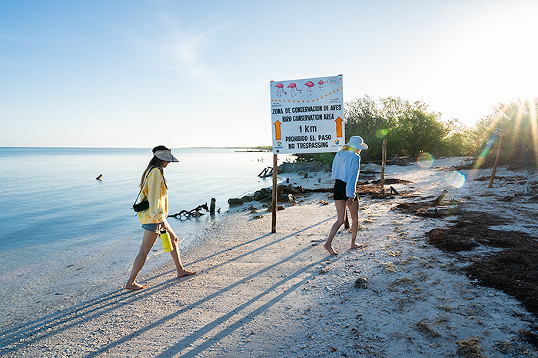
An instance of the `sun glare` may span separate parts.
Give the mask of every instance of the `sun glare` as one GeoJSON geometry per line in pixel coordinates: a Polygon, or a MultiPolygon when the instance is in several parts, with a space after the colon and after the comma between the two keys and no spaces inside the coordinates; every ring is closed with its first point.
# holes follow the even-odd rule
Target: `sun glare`
{"type": "Polygon", "coordinates": [[[534,153],[536,161],[538,168],[538,121],[534,97],[533,99],[528,101],[529,105],[529,114],[531,125],[531,129],[533,144],[534,153]]]}

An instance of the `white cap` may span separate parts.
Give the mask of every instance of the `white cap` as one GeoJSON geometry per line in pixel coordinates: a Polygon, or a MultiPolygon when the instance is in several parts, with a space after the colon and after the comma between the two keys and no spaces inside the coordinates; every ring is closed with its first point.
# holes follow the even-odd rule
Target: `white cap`
{"type": "Polygon", "coordinates": [[[352,136],[346,145],[355,149],[368,149],[368,145],[363,141],[362,137],[358,136],[352,136]]]}
{"type": "Polygon", "coordinates": [[[177,158],[176,158],[172,155],[171,150],[167,149],[169,150],[158,150],[153,153],[155,157],[156,157],[161,160],[167,162],[178,162],[177,158]]]}

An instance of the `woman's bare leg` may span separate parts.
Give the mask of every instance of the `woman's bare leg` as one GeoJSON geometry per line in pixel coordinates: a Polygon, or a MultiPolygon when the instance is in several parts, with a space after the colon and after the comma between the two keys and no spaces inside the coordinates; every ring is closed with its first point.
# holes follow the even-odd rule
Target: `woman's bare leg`
{"type": "Polygon", "coordinates": [[[335,255],[339,254],[332,248],[332,243],[335,236],[338,230],[344,222],[345,220],[346,204],[346,200],[335,200],[335,205],[337,213],[337,220],[333,225],[330,231],[329,236],[325,244],[324,243],[324,247],[331,255],[335,255]]]}
{"type": "Polygon", "coordinates": [[[351,249],[356,249],[361,247],[361,245],[356,245],[356,240],[358,232],[359,222],[359,216],[358,209],[359,207],[358,200],[354,200],[351,205],[348,206],[351,216],[352,221],[351,230],[352,235],[351,242],[351,249]]]}
{"type": "Polygon", "coordinates": [[[176,235],[167,221],[164,221],[165,228],[166,228],[170,237],[171,242],[172,246],[172,250],[170,253],[172,257],[176,267],[177,273],[177,277],[187,276],[196,274],[196,271],[186,271],[181,262],[180,255],[178,248],[178,239],[176,235]]]}
{"type": "Polygon", "coordinates": [[[145,262],[148,254],[153,246],[159,234],[148,230],[144,230],[144,234],[143,239],[139,252],[134,261],[131,273],[126,285],[125,288],[131,290],[138,290],[143,289],[147,287],[147,285],[141,285],[135,282],[135,281],[145,262]]]}

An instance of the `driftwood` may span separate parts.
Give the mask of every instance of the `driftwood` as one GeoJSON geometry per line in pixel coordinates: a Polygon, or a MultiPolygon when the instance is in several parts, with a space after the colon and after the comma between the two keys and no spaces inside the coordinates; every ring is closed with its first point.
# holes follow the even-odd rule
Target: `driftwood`
{"type": "MultiPolygon", "coordinates": [[[[294,196],[309,193],[333,193],[333,187],[321,188],[305,188],[302,186],[294,186],[291,184],[279,184],[276,189],[276,196],[280,202],[290,202],[295,200],[294,196]]],[[[396,195],[401,195],[394,187],[390,186],[390,192],[388,193],[382,194],[378,185],[372,185],[368,182],[358,183],[356,193],[360,196],[368,196],[377,199],[383,199],[392,198],[396,195]]],[[[273,197],[273,194],[271,188],[263,188],[250,195],[246,195],[240,198],[232,198],[228,199],[228,204],[231,206],[238,206],[250,201],[271,202],[273,197]]],[[[386,179],[391,183],[410,183],[410,182],[397,179],[386,179]]]]}
{"type": "Polygon", "coordinates": [[[313,189],[303,188],[304,191],[302,192],[333,192],[333,188],[315,188],[313,189]]]}
{"type": "Polygon", "coordinates": [[[207,203],[204,204],[200,205],[193,209],[189,211],[185,210],[181,210],[180,212],[173,214],[167,216],[169,217],[173,217],[177,219],[179,219],[183,216],[185,216],[185,218],[189,219],[193,217],[198,217],[203,215],[205,215],[199,211],[204,210],[209,213],[209,209],[207,203]]]}
{"type": "MultiPolygon", "coordinates": [[[[356,193],[360,195],[372,195],[376,197],[383,198],[387,196],[400,195],[400,193],[392,186],[390,186],[389,194],[386,195],[382,194],[380,188],[376,186],[370,185],[358,185],[356,193]]],[[[333,187],[327,188],[314,188],[312,189],[299,187],[302,193],[315,192],[326,192],[333,193],[333,187]]]]}
{"type": "Polygon", "coordinates": [[[257,175],[262,178],[263,178],[274,175],[273,174],[273,168],[268,166],[264,169],[262,169],[264,170],[257,175]]]}

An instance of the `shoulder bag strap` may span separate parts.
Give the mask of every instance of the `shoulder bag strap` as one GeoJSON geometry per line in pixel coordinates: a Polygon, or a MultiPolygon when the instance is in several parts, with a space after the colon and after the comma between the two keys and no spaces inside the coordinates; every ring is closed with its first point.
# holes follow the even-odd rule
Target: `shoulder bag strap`
{"type": "Polygon", "coordinates": [[[136,204],[136,202],[137,202],[143,188],[147,179],[147,178],[151,172],[155,167],[151,167],[153,168],[150,168],[146,174],[145,178],[144,179],[143,184],[135,200],[134,204],[136,204]]]}

